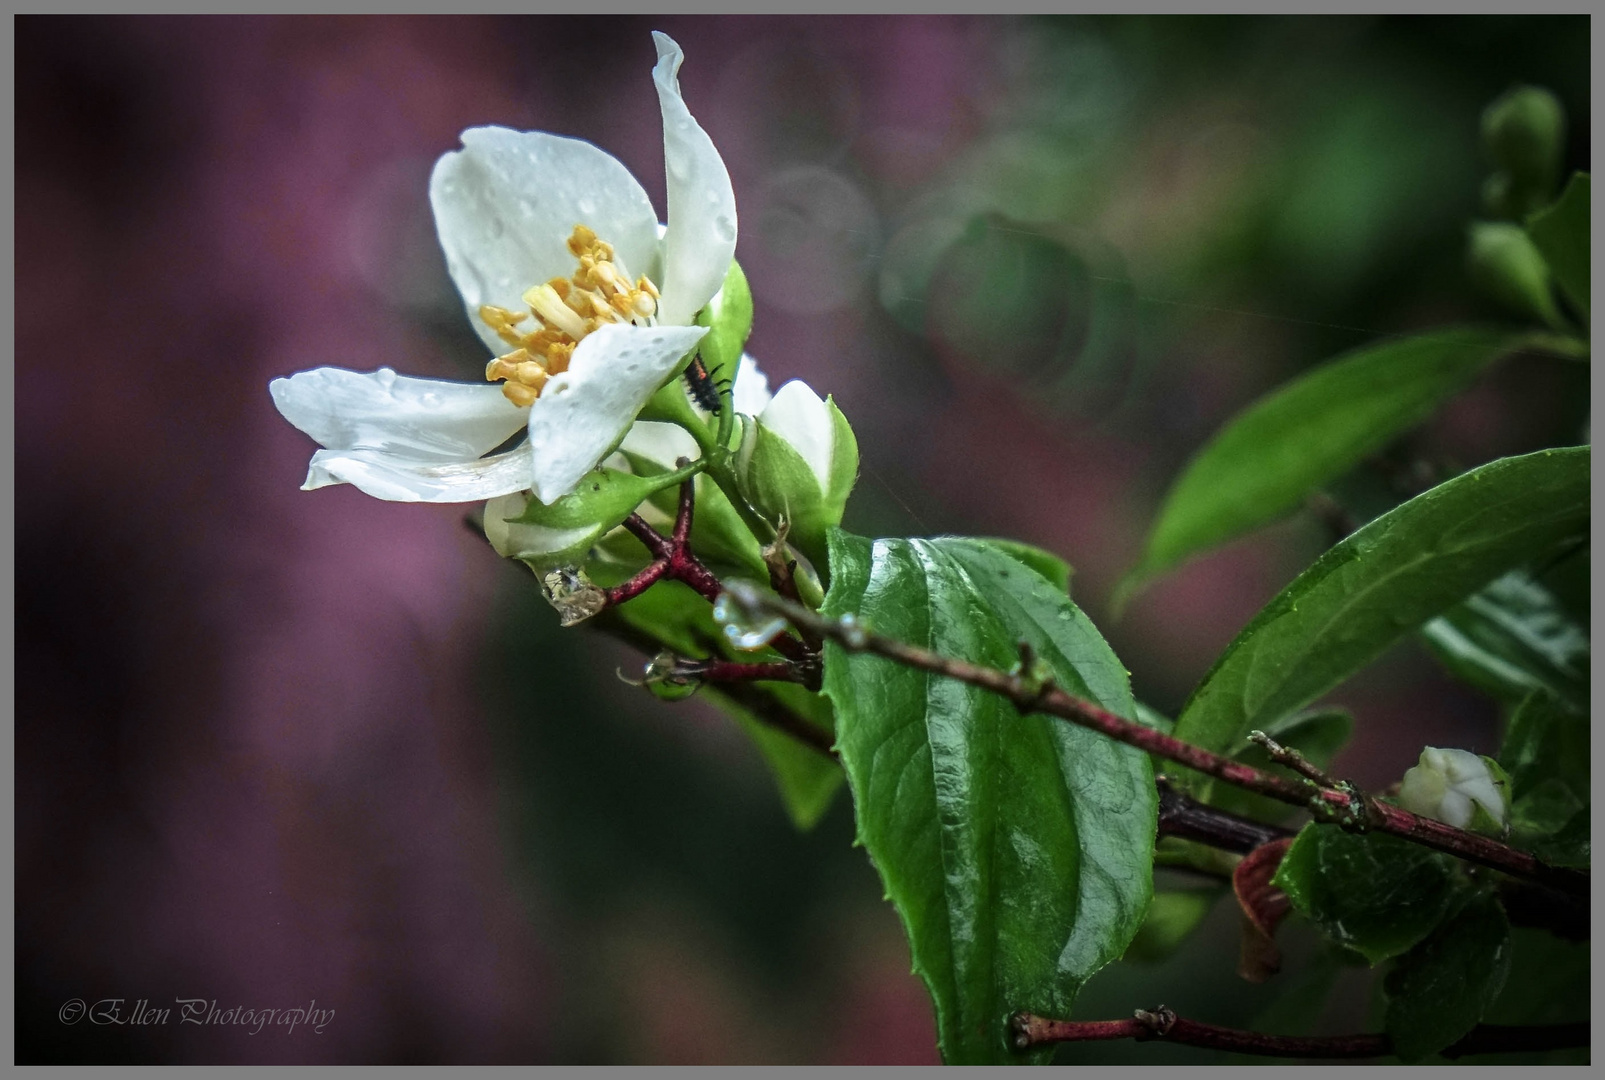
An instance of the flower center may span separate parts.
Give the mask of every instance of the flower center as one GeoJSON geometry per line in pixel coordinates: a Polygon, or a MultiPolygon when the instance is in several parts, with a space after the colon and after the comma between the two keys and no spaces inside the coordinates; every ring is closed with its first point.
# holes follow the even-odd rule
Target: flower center
{"type": "Polygon", "coordinates": [[[505,380],[502,393],[517,406],[530,406],[550,376],[567,370],[575,346],[587,335],[606,323],[649,324],[656,312],[659,291],[644,275],[633,284],[615,258],[613,245],[601,240],[585,225],[576,225],[566,245],[579,261],[579,269],[570,279],[558,278],[531,288],[522,295],[531,313],[517,312],[491,305],[481,305],[478,314],[513,350],[492,360],[486,367],[486,381],[505,380]],[[534,322],[522,327],[532,315],[534,322]]]}

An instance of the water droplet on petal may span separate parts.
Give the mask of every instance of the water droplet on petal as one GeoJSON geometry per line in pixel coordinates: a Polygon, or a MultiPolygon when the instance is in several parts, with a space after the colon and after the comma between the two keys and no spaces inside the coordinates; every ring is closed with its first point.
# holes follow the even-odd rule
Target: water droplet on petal
{"type": "Polygon", "coordinates": [[[582,198],[577,202],[577,207],[582,215],[590,216],[596,213],[596,204],[591,198],[582,198]]]}
{"type": "Polygon", "coordinates": [[[727,215],[721,215],[715,219],[715,230],[720,239],[725,242],[733,242],[736,237],[736,230],[734,222],[727,215]]]}

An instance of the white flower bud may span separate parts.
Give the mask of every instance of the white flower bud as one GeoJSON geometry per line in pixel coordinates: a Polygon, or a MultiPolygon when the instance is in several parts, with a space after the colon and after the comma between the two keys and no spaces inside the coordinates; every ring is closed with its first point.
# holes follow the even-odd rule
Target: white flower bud
{"type": "Polygon", "coordinates": [[[1495,827],[1503,828],[1509,819],[1508,784],[1497,766],[1490,767],[1488,759],[1464,750],[1425,747],[1418,764],[1407,771],[1401,784],[1399,799],[1405,809],[1459,828],[1471,826],[1480,806],[1495,827]]]}
{"type": "Polygon", "coordinates": [[[825,530],[839,523],[858,472],[858,451],[854,433],[832,399],[821,400],[804,381],[794,380],[782,386],[756,417],[756,421],[745,425],[739,459],[741,487],[751,504],[772,521],[787,521],[793,544],[818,565],[825,558],[825,530]]]}

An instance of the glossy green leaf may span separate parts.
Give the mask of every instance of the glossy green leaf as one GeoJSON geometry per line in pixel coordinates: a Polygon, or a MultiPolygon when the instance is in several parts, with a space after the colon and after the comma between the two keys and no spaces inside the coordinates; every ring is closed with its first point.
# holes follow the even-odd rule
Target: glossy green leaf
{"type": "MultiPolygon", "coordinates": [[[[1141,924],[1150,898],[1157,798],[1147,755],[1078,727],[1040,715],[1022,717],[1001,697],[949,679],[827,644],[824,687],[837,708],[838,744],[855,803],[859,833],[909,934],[914,965],[934,996],[940,1049],[950,1063],[1046,1060],[1052,1050],[1018,1053],[1010,1044],[1006,1018],[1017,1009],[1067,1016],[1085,979],[1124,951],[1141,924]]],[[[959,539],[870,541],[836,531],[831,534],[831,587],[824,610],[834,616],[853,614],[878,632],[948,655],[1007,669],[1018,663],[1018,641],[1027,641],[1061,686],[1128,717],[1135,713],[1123,666],[1059,586],[986,542],[959,539]]]]}
{"type": "MultiPolygon", "coordinates": [[[[1263,730],[1280,744],[1298,751],[1308,760],[1320,767],[1325,767],[1336,753],[1349,739],[1353,726],[1353,717],[1342,709],[1325,709],[1296,713],[1275,721],[1263,730]]],[[[1257,820],[1275,822],[1283,821],[1297,812],[1295,807],[1227,785],[1215,785],[1211,791],[1210,802],[1221,809],[1257,820]]],[[[1232,750],[1231,757],[1259,769],[1274,771],[1273,763],[1263,747],[1245,740],[1232,750]]]]}
{"type": "Polygon", "coordinates": [[[1168,493],[1141,561],[1122,584],[1121,595],[1191,557],[1276,520],[1299,508],[1310,493],[1348,471],[1368,455],[1428,417],[1440,402],[1469,384],[1489,363],[1518,344],[1519,338],[1503,332],[1464,327],[1386,342],[1329,361],[1262,398],[1232,419],[1191,461],[1168,493]]]}
{"type": "Polygon", "coordinates": [[[1155,893],[1143,923],[1121,959],[1128,962],[1154,963],[1164,959],[1177,949],[1205,918],[1226,890],[1218,889],[1163,890],[1155,893]]]}
{"type": "Polygon", "coordinates": [[[1575,1022],[1589,1019],[1590,1010],[1590,943],[1565,941],[1542,929],[1515,927],[1511,931],[1511,964],[1502,992],[1482,1018],[1485,1023],[1508,1025],[1575,1022]]]}
{"type": "Polygon", "coordinates": [[[1590,174],[1579,172],[1572,176],[1561,196],[1554,204],[1537,212],[1528,220],[1527,230],[1548,264],[1551,273],[1566,295],[1587,316],[1590,310],[1590,174]]]}
{"type": "Polygon", "coordinates": [[[1590,790],[1590,734],[1588,718],[1563,706],[1547,694],[1537,692],[1528,696],[1512,713],[1497,760],[1511,778],[1511,798],[1518,803],[1529,797],[1547,780],[1557,781],[1575,795],[1579,802],[1586,801],[1590,790]]]}
{"type": "Polygon", "coordinates": [[[1585,805],[1575,811],[1560,829],[1531,846],[1532,852],[1542,860],[1556,866],[1588,869],[1591,864],[1590,842],[1591,838],[1590,808],[1585,805]]]}
{"type": "Polygon", "coordinates": [[[1401,637],[1501,574],[1586,535],[1589,518],[1589,448],[1574,447],[1497,460],[1429,490],[1365,526],[1329,550],[1273,600],[1240,633],[1195,690],[1178,719],[1176,737],[1219,752],[1228,750],[1253,730],[1301,708],[1348,677],[1401,637]]]}
{"type": "Polygon", "coordinates": [[[1040,574],[1061,590],[1065,595],[1069,595],[1073,571],[1069,564],[1056,555],[1036,546],[1009,539],[986,537],[977,540],[994,547],[1040,574]]]}
{"type": "Polygon", "coordinates": [[[1431,650],[1451,672],[1509,704],[1517,704],[1535,691],[1544,691],[1580,712],[1588,711],[1590,642],[1586,630],[1569,617],[1552,593],[1524,571],[1518,570],[1503,575],[1453,609],[1423,625],[1421,633],[1431,650]]]}
{"type": "Polygon", "coordinates": [[[1455,887],[1450,858],[1406,841],[1380,833],[1350,834],[1335,825],[1309,824],[1301,831],[1283,859],[1271,883],[1286,892],[1297,911],[1318,925],[1333,941],[1361,953],[1372,965],[1405,952],[1433,931],[1451,898],[1455,887]]]}
{"type": "Polygon", "coordinates": [[[1406,1061],[1416,1061],[1444,1049],[1468,1033],[1498,999],[1511,965],[1510,928],[1505,913],[1490,891],[1479,891],[1468,896],[1432,933],[1402,957],[1383,983],[1388,1002],[1385,1023],[1397,1055],[1406,1061]]]}

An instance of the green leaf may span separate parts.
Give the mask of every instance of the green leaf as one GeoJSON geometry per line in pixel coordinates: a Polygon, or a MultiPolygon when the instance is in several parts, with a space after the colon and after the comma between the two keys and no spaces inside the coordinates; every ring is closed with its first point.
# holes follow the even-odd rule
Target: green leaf
{"type": "Polygon", "coordinates": [[[1203,920],[1226,889],[1190,889],[1156,892],[1141,927],[1121,958],[1123,961],[1148,963],[1157,962],[1169,956],[1203,920]]]}
{"type": "Polygon", "coordinates": [[[1362,953],[1372,965],[1408,950],[1434,930],[1455,889],[1450,858],[1406,841],[1380,833],[1350,834],[1333,825],[1311,823],[1303,828],[1283,859],[1271,883],[1286,892],[1296,910],[1319,926],[1333,941],[1362,953]]]}
{"type": "Polygon", "coordinates": [[[1560,197],[1555,203],[1535,213],[1528,219],[1527,230],[1548,264],[1551,273],[1566,295],[1586,317],[1590,311],[1590,173],[1574,173],[1560,197]]]}
{"type": "MultiPolygon", "coordinates": [[[[1147,755],[1086,730],[1042,715],[1020,716],[1005,699],[956,681],[827,644],[823,687],[836,706],[839,748],[854,799],[860,835],[909,934],[914,965],[934,996],[941,1053],[951,1063],[1047,1060],[1051,1048],[1020,1054],[1010,1044],[1006,1018],[1017,1009],[1064,1017],[1087,978],[1124,951],[1140,926],[1151,895],[1157,797],[1147,755]]],[[[956,538],[870,541],[837,531],[830,537],[831,588],[823,611],[830,616],[854,615],[876,631],[950,656],[1007,669],[1018,663],[1018,641],[1027,641],[1063,688],[1129,718],[1136,713],[1122,664],[1059,586],[987,543],[956,538]]]]}
{"type": "MultiPolygon", "coordinates": [[[[759,748],[776,780],[785,807],[795,826],[803,832],[812,829],[828,810],[844,780],[844,773],[838,764],[782,731],[755,718],[748,708],[710,687],[706,695],[735,719],[759,748]]],[[[760,685],[759,690],[827,732],[831,729],[832,711],[828,700],[799,686],[776,683],[760,685]]]]}
{"type": "Polygon", "coordinates": [[[1220,753],[1331,689],[1385,650],[1390,644],[1500,574],[1586,535],[1589,518],[1589,447],[1574,447],[1497,460],[1431,489],[1365,526],[1332,548],[1267,605],[1235,639],[1193,693],[1178,719],[1175,736],[1220,753]]]}
{"type": "Polygon", "coordinates": [[[1527,697],[1512,713],[1498,758],[1500,764],[1510,776],[1512,799],[1518,803],[1529,797],[1547,780],[1554,780],[1573,794],[1579,803],[1587,800],[1590,792],[1589,725],[1587,717],[1563,706],[1548,694],[1536,692],[1527,697]]]}
{"type": "Polygon", "coordinates": [[[1532,853],[1544,861],[1557,866],[1588,869],[1590,865],[1590,808],[1586,804],[1576,811],[1557,832],[1532,845],[1532,853]]]}
{"type": "Polygon", "coordinates": [[[987,544],[1027,566],[1051,582],[1068,597],[1073,571],[1069,564],[1056,555],[1041,548],[1008,538],[983,538],[975,538],[976,542],[987,544]]]}
{"type": "Polygon", "coordinates": [[[1503,575],[1453,609],[1423,625],[1421,632],[1433,654],[1455,675],[1512,705],[1536,691],[1545,691],[1580,712],[1589,711],[1590,645],[1587,632],[1567,615],[1553,594],[1524,571],[1518,570],[1503,575]]]}
{"type": "Polygon", "coordinates": [[[1525,1025],[1587,1021],[1590,1011],[1590,945],[1586,942],[1568,942],[1537,928],[1514,927],[1511,932],[1511,964],[1502,992],[1483,1017],[1483,1022],[1506,1025],[1525,1025]]]}
{"type": "Polygon", "coordinates": [[[1504,912],[1490,891],[1472,893],[1427,938],[1400,959],[1383,984],[1388,1001],[1385,1024],[1396,1054],[1406,1061],[1416,1061],[1444,1049],[1468,1033],[1477,1024],[1499,996],[1511,965],[1510,928],[1504,912]]]}
{"type": "MultiPolygon", "coordinates": [[[[1318,767],[1325,767],[1336,753],[1349,740],[1354,720],[1346,710],[1325,709],[1296,713],[1278,720],[1263,730],[1282,745],[1296,750],[1318,767]]],[[[1216,785],[1211,792],[1211,804],[1224,810],[1262,821],[1280,822],[1297,812],[1293,806],[1227,785],[1216,785]]],[[[1263,747],[1245,740],[1230,753],[1233,758],[1261,770],[1272,769],[1273,763],[1263,747]]]]}
{"type": "Polygon", "coordinates": [[[1494,359],[1517,346],[1520,339],[1506,332],[1460,328],[1387,342],[1327,362],[1264,397],[1233,418],[1189,463],[1167,496],[1140,563],[1121,584],[1120,596],[1189,558],[1274,521],[1299,508],[1310,493],[1348,471],[1368,455],[1428,417],[1440,402],[1466,386],[1494,359]]]}

